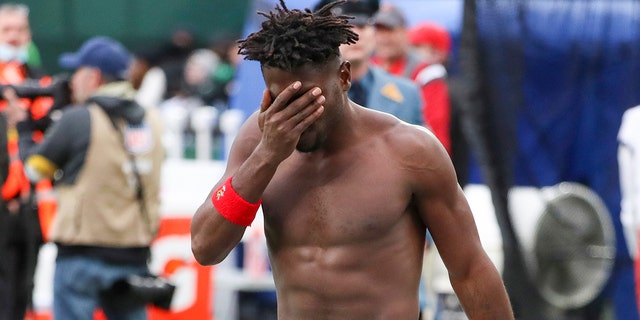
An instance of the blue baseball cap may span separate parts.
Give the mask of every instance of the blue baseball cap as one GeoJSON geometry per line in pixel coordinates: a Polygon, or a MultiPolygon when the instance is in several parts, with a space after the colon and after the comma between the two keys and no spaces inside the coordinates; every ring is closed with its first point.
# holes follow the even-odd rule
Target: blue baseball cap
{"type": "Polygon", "coordinates": [[[118,79],[125,79],[131,58],[127,49],[120,43],[110,38],[101,36],[91,38],[83,43],[77,52],[69,53],[63,53],[58,60],[61,67],[69,69],[77,69],[84,66],[99,68],[104,73],[115,77],[118,79]]]}

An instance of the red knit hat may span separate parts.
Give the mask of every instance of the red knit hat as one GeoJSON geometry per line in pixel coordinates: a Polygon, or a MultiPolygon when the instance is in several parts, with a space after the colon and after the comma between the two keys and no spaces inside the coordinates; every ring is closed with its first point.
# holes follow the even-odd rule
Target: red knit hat
{"type": "Polygon", "coordinates": [[[418,45],[428,44],[441,51],[449,53],[451,46],[451,38],[449,32],[442,26],[432,22],[424,22],[410,28],[408,32],[408,37],[411,44],[418,45]]]}

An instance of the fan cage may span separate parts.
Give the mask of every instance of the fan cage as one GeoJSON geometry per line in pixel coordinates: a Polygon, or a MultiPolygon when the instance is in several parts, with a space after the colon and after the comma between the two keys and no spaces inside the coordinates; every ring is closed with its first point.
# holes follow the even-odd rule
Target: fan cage
{"type": "Polygon", "coordinates": [[[550,304],[560,309],[567,310],[575,309],[585,306],[598,296],[608,281],[615,260],[615,233],[609,212],[598,195],[587,187],[576,183],[565,182],[549,188],[545,194],[545,207],[537,223],[533,251],[533,279],[542,297],[550,304]]]}

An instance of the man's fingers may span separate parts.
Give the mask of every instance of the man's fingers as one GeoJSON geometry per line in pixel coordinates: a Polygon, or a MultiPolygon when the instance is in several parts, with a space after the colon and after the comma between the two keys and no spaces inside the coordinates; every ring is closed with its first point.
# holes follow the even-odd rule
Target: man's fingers
{"type": "Polygon", "coordinates": [[[286,88],[273,100],[267,90],[263,94],[263,99],[261,105],[261,112],[258,123],[261,130],[264,130],[267,122],[277,130],[294,134],[299,134],[322,114],[323,109],[323,105],[326,100],[319,87],[312,87],[302,93],[299,92],[302,85],[298,80],[286,88]],[[272,99],[273,103],[269,104],[272,99]]]}
{"type": "Polygon", "coordinates": [[[291,100],[298,92],[302,85],[300,81],[295,81],[281,92],[273,101],[270,107],[275,109],[275,111],[279,111],[288,106],[291,100]]]}
{"type": "Polygon", "coordinates": [[[266,88],[263,92],[263,97],[261,102],[259,115],[258,118],[258,124],[261,131],[263,131],[264,130],[265,114],[264,114],[271,104],[272,100],[268,90],[266,88]]]}
{"type": "MultiPolygon", "coordinates": [[[[326,99],[322,94],[316,97],[314,92],[315,99],[309,102],[301,109],[295,113],[292,114],[290,118],[293,126],[297,127],[299,123],[306,121],[308,117],[313,117],[313,114],[316,113],[319,108],[324,108],[323,105],[326,99]]],[[[284,111],[290,111],[289,109],[284,111]]],[[[312,120],[315,121],[315,119],[312,120]]]]}
{"type": "Polygon", "coordinates": [[[264,90],[263,91],[263,95],[260,107],[260,111],[262,112],[266,111],[269,107],[271,105],[272,101],[269,91],[266,89],[264,90]]]}
{"type": "Polygon", "coordinates": [[[296,132],[301,134],[304,131],[320,117],[324,111],[324,107],[323,105],[319,105],[314,109],[309,109],[313,111],[312,112],[304,117],[301,121],[297,123],[293,130],[296,132]]]}
{"type": "Polygon", "coordinates": [[[324,103],[324,96],[322,96],[322,90],[318,87],[313,87],[306,92],[289,103],[288,106],[281,111],[282,116],[287,119],[292,118],[300,118],[296,116],[305,110],[310,108],[314,110],[318,107],[318,104],[324,103]],[[318,102],[321,98],[322,100],[318,102]]]}

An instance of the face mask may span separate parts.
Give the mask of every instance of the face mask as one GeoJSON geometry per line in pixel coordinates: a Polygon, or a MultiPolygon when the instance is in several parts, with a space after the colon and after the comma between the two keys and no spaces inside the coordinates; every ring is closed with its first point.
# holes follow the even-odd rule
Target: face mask
{"type": "Polygon", "coordinates": [[[0,61],[17,61],[21,63],[26,63],[28,56],[28,49],[26,46],[21,48],[17,48],[6,44],[0,44],[0,61]]]}

